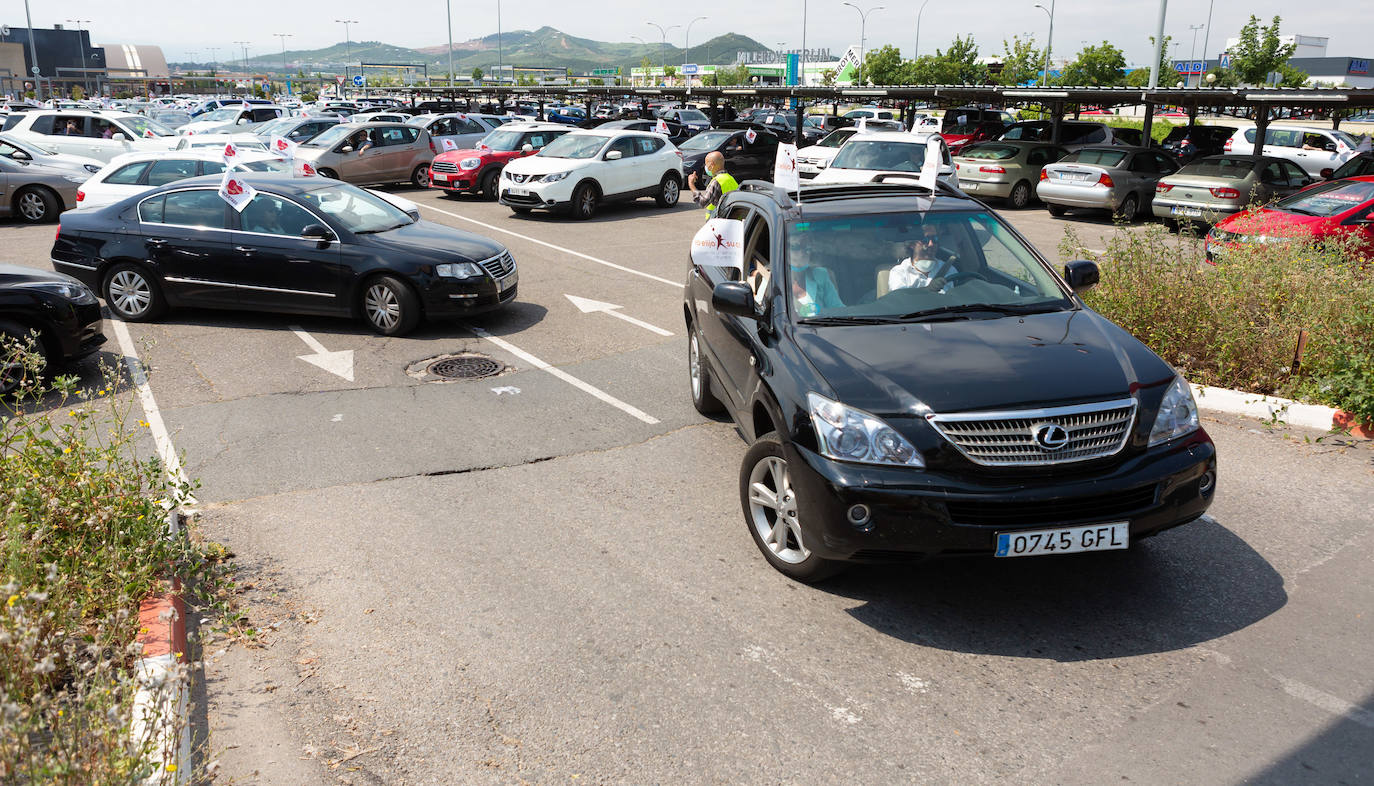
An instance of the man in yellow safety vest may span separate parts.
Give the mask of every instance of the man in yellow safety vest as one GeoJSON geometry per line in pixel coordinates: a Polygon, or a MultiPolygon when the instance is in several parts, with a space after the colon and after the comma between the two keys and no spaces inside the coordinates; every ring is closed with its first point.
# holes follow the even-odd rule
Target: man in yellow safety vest
{"type": "Polygon", "coordinates": [[[723,195],[737,189],[739,185],[733,177],[725,171],[723,155],[719,152],[714,150],[705,157],[704,167],[710,182],[703,191],[699,186],[696,172],[692,173],[688,184],[692,191],[694,201],[705,208],[708,218],[713,216],[717,204],[723,195]]]}

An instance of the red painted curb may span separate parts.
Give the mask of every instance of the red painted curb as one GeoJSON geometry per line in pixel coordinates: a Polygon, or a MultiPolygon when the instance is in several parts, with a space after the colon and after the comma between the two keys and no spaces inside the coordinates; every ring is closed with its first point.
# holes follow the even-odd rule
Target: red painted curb
{"type": "Polygon", "coordinates": [[[1374,439],[1374,422],[1360,422],[1350,413],[1343,410],[1337,409],[1333,419],[1333,427],[1348,431],[1353,436],[1369,439],[1374,439]]]}
{"type": "Polygon", "coordinates": [[[147,658],[170,654],[182,659],[187,651],[186,608],[179,592],[179,586],[174,585],[171,592],[151,595],[139,605],[140,630],[136,640],[141,645],[142,657],[147,658]]]}

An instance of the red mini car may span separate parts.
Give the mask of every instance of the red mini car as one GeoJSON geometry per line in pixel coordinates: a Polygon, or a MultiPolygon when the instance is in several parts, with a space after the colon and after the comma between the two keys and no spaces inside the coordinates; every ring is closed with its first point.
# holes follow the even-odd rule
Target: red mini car
{"type": "Polygon", "coordinates": [[[430,187],[444,190],[449,196],[461,193],[479,194],[486,200],[495,200],[497,196],[497,183],[504,165],[511,160],[534,154],[551,141],[572,130],[573,126],[550,123],[509,123],[496,128],[479,142],[476,149],[443,151],[434,158],[430,167],[430,187]]]}
{"type": "Polygon", "coordinates": [[[1260,243],[1279,243],[1292,240],[1353,242],[1352,252],[1366,258],[1374,256],[1374,176],[1360,176],[1341,180],[1319,183],[1256,211],[1238,213],[1217,223],[1206,238],[1206,255],[1209,263],[1224,256],[1227,250],[1243,244],[1260,243]]]}

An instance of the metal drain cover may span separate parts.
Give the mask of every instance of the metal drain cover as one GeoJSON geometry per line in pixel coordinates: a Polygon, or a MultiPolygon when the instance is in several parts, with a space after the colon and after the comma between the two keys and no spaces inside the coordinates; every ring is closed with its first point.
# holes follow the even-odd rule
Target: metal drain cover
{"type": "Polygon", "coordinates": [[[478,355],[463,355],[438,360],[430,364],[426,369],[427,374],[446,379],[474,379],[494,376],[502,372],[505,368],[503,364],[489,357],[478,355]]]}

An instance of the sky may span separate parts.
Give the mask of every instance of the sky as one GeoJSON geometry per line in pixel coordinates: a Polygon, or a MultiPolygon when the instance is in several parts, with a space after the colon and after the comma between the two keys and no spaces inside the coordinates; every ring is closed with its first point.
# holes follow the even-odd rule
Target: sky
{"type": "MultiPolygon", "coordinates": [[[[133,4],[108,0],[28,0],[35,27],[48,27],[75,19],[87,20],[94,42],[161,45],[169,61],[184,60],[193,50],[200,61],[210,60],[209,46],[219,47],[219,60],[237,58],[241,50],[233,41],[250,41],[249,56],[280,51],[281,43],[272,33],[289,33],[287,49],[314,49],[343,41],[344,26],[335,19],[358,19],[351,29],[352,40],[377,40],[409,48],[445,44],[445,0],[408,0],[398,6],[360,0],[301,3],[276,0],[138,0],[133,4]],[[388,13],[399,6],[405,13],[388,13]]],[[[836,0],[702,0],[696,3],[651,4],[638,0],[508,0],[501,5],[501,27],[506,30],[553,27],[575,36],[605,41],[631,41],[632,34],[657,43],[660,33],[646,22],[684,26],[698,15],[708,17],[692,26],[690,39],[698,44],[729,31],[746,35],[770,47],[799,48],[803,41],[802,9],[807,6],[806,47],[828,47],[836,57],[860,41],[860,13],[836,0]]],[[[909,58],[916,41],[917,8],[927,3],[921,18],[920,53],[929,55],[959,35],[973,34],[982,55],[996,54],[1014,34],[1045,40],[1049,18],[1032,0],[852,0],[863,9],[886,6],[869,14],[865,32],[867,49],[893,43],[909,58]]],[[[1275,13],[1283,17],[1282,32],[1329,37],[1329,56],[1374,57],[1374,14],[1354,13],[1354,0],[1334,3],[1298,2],[1294,0],[1215,0],[1209,50],[1213,58],[1253,12],[1267,22],[1275,13]]],[[[1053,43],[1056,60],[1105,39],[1123,49],[1129,64],[1148,64],[1159,4],[1146,0],[1056,0],[1053,43]]],[[[1206,0],[1173,0],[1168,10],[1165,32],[1178,44],[1173,56],[1185,60],[1194,45],[1200,59],[1205,30],[1197,30],[1196,45],[1189,26],[1207,23],[1206,0]]],[[[454,42],[497,32],[497,0],[451,0],[454,42]]],[[[24,0],[0,0],[0,22],[24,27],[24,0]]],[[[681,27],[668,33],[670,44],[684,45],[681,27]]]]}

